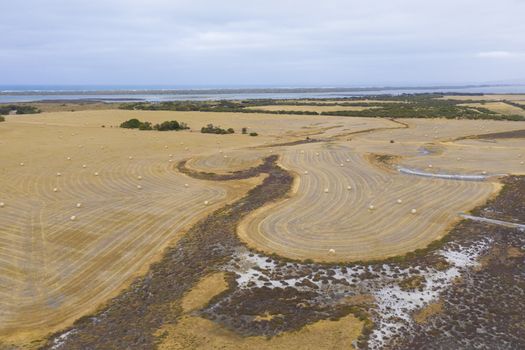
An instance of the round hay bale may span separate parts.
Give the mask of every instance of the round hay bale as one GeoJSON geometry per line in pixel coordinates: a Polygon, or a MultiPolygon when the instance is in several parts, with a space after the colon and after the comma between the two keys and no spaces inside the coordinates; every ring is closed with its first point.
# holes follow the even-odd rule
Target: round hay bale
{"type": "Polygon", "coordinates": [[[204,205],[208,205],[209,203],[209,202],[207,199],[205,202],[204,200],[204,205]]]}
{"type": "Polygon", "coordinates": [[[352,186],[348,185],[347,188],[347,190],[352,190],[352,186]]]}
{"type": "Polygon", "coordinates": [[[76,220],[76,216],[74,215],[70,217],[71,222],[72,221],[75,221],[76,220]]]}
{"type": "Polygon", "coordinates": [[[71,160],[71,157],[69,157],[65,158],[69,161],[71,160]]]}
{"type": "Polygon", "coordinates": [[[87,165],[83,164],[82,167],[83,168],[87,168],[87,165]]]}
{"type": "Polygon", "coordinates": [[[411,213],[414,214],[418,213],[417,212],[417,211],[414,207],[412,210],[411,208],[411,213]]]}
{"type": "Polygon", "coordinates": [[[136,189],[142,189],[142,186],[140,185],[135,186],[138,188],[136,189]]]}
{"type": "Polygon", "coordinates": [[[402,199],[397,199],[397,201],[395,201],[399,204],[400,204],[402,203],[402,199]]]}
{"type": "Polygon", "coordinates": [[[82,207],[82,203],[77,203],[76,206],[77,208],[81,208],[82,207]]]}
{"type": "Polygon", "coordinates": [[[329,191],[328,187],[327,189],[326,187],[324,190],[324,193],[328,193],[329,191]]]}
{"type": "Polygon", "coordinates": [[[331,249],[333,248],[329,249],[329,253],[331,254],[335,254],[335,249],[331,249]]]}
{"type": "Polygon", "coordinates": [[[58,188],[53,188],[53,192],[58,192],[58,188]]]}
{"type": "Polygon", "coordinates": [[[308,171],[306,169],[304,172],[305,175],[308,175],[308,171]]]}
{"type": "Polygon", "coordinates": [[[59,171],[58,173],[57,171],[56,176],[60,177],[62,175],[59,171]]]}
{"type": "Polygon", "coordinates": [[[131,160],[134,158],[131,156],[129,156],[128,159],[131,160]]]}
{"type": "Polygon", "coordinates": [[[22,161],[20,164],[20,166],[24,166],[25,165],[22,161]]]}
{"type": "Polygon", "coordinates": [[[189,184],[184,184],[184,187],[188,188],[189,186],[189,184]]]}
{"type": "Polygon", "coordinates": [[[374,210],[375,208],[375,206],[371,204],[372,205],[369,205],[368,209],[370,210],[374,210]]]}
{"type": "Polygon", "coordinates": [[[138,181],[139,180],[142,180],[143,178],[143,177],[139,175],[140,176],[137,176],[138,181]]]}
{"type": "Polygon", "coordinates": [[[1,208],[5,207],[5,203],[4,202],[0,202],[0,208],[1,208]]]}
{"type": "Polygon", "coordinates": [[[430,164],[429,163],[428,168],[432,168],[433,166],[434,165],[430,164]]]}
{"type": "Polygon", "coordinates": [[[98,172],[94,172],[94,176],[99,176],[99,173],[98,172]]]}

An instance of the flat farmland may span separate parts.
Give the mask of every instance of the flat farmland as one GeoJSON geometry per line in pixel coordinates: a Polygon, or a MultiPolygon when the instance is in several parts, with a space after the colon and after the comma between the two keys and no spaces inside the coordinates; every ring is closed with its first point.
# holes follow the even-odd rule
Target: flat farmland
{"type": "Polygon", "coordinates": [[[289,151],[283,157],[283,165],[297,174],[295,193],[291,198],[277,205],[264,208],[254,213],[240,224],[238,233],[249,245],[261,249],[267,253],[272,252],[294,259],[313,259],[325,261],[344,261],[378,259],[403,254],[426,246],[443,235],[451,224],[458,220],[457,212],[470,210],[497,192],[498,185],[488,182],[456,181],[424,178],[387,171],[373,165],[362,155],[354,153],[350,148],[336,147],[325,149],[321,147],[310,147],[306,149],[289,151]]]}

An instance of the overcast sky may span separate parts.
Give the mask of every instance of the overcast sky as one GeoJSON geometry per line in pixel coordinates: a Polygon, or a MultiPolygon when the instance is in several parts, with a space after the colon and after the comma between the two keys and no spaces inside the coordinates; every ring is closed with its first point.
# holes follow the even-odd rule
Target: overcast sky
{"type": "Polygon", "coordinates": [[[462,83],[513,81],[525,82],[525,0],[296,0],[221,0],[0,0],[0,85],[13,84],[163,84],[184,86],[211,85],[284,85],[333,86],[462,83]]]}

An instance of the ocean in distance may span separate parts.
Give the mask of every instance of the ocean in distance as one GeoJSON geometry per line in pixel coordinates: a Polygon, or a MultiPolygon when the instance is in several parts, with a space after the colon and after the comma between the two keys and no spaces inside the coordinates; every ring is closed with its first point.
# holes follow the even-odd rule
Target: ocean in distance
{"type": "Polygon", "coordinates": [[[155,86],[136,86],[106,85],[102,86],[92,85],[69,85],[65,86],[55,85],[0,85],[0,103],[10,103],[44,101],[89,100],[108,102],[115,102],[148,101],[152,102],[186,100],[216,100],[249,99],[293,99],[316,98],[340,98],[370,95],[381,95],[385,94],[396,95],[407,93],[425,93],[432,92],[455,93],[493,93],[510,94],[525,93],[525,85],[479,85],[445,86],[399,87],[232,87],[227,87],[155,86]]]}

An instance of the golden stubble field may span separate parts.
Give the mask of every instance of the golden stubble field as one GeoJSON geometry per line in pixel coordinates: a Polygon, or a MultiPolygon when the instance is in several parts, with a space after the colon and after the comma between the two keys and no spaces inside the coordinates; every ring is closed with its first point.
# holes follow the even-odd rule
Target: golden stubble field
{"type": "Polygon", "coordinates": [[[215,209],[241,196],[261,180],[214,182],[193,179],[177,172],[174,166],[180,160],[189,159],[188,166],[201,171],[228,172],[257,165],[265,155],[280,154],[280,164],[296,175],[295,189],[285,201],[256,211],[242,222],[238,230],[240,238],[257,249],[293,258],[335,261],[380,258],[421,248],[442,235],[458,219],[457,212],[471,209],[498,191],[497,178],[483,183],[422,178],[399,173],[370,161],[370,154],[392,154],[404,166],[438,172],[479,173],[523,173],[525,168],[518,157],[524,146],[523,139],[473,140],[455,140],[459,137],[490,132],[525,129],[524,123],[487,121],[401,120],[409,127],[384,119],[286,115],[96,110],[72,112],[56,112],[27,116],[10,116],[0,126],[1,165],[0,172],[0,253],[0,342],[26,344],[72,323],[75,319],[93,311],[121,290],[162,254],[163,248],[176,242],[192,224],[215,209]],[[174,119],[188,123],[193,130],[176,132],[135,131],[116,128],[121,122],[134,117],[154,123],[174,119]],[[260,136],[201,134],[198,130],[206,123],[258,132],[260,136]],[[280,145],[307,137],[322,138],[323,142],[289,146],[280,145]],[[421,153],[423,148],[432,149],[431,154],[421,153]]]}

